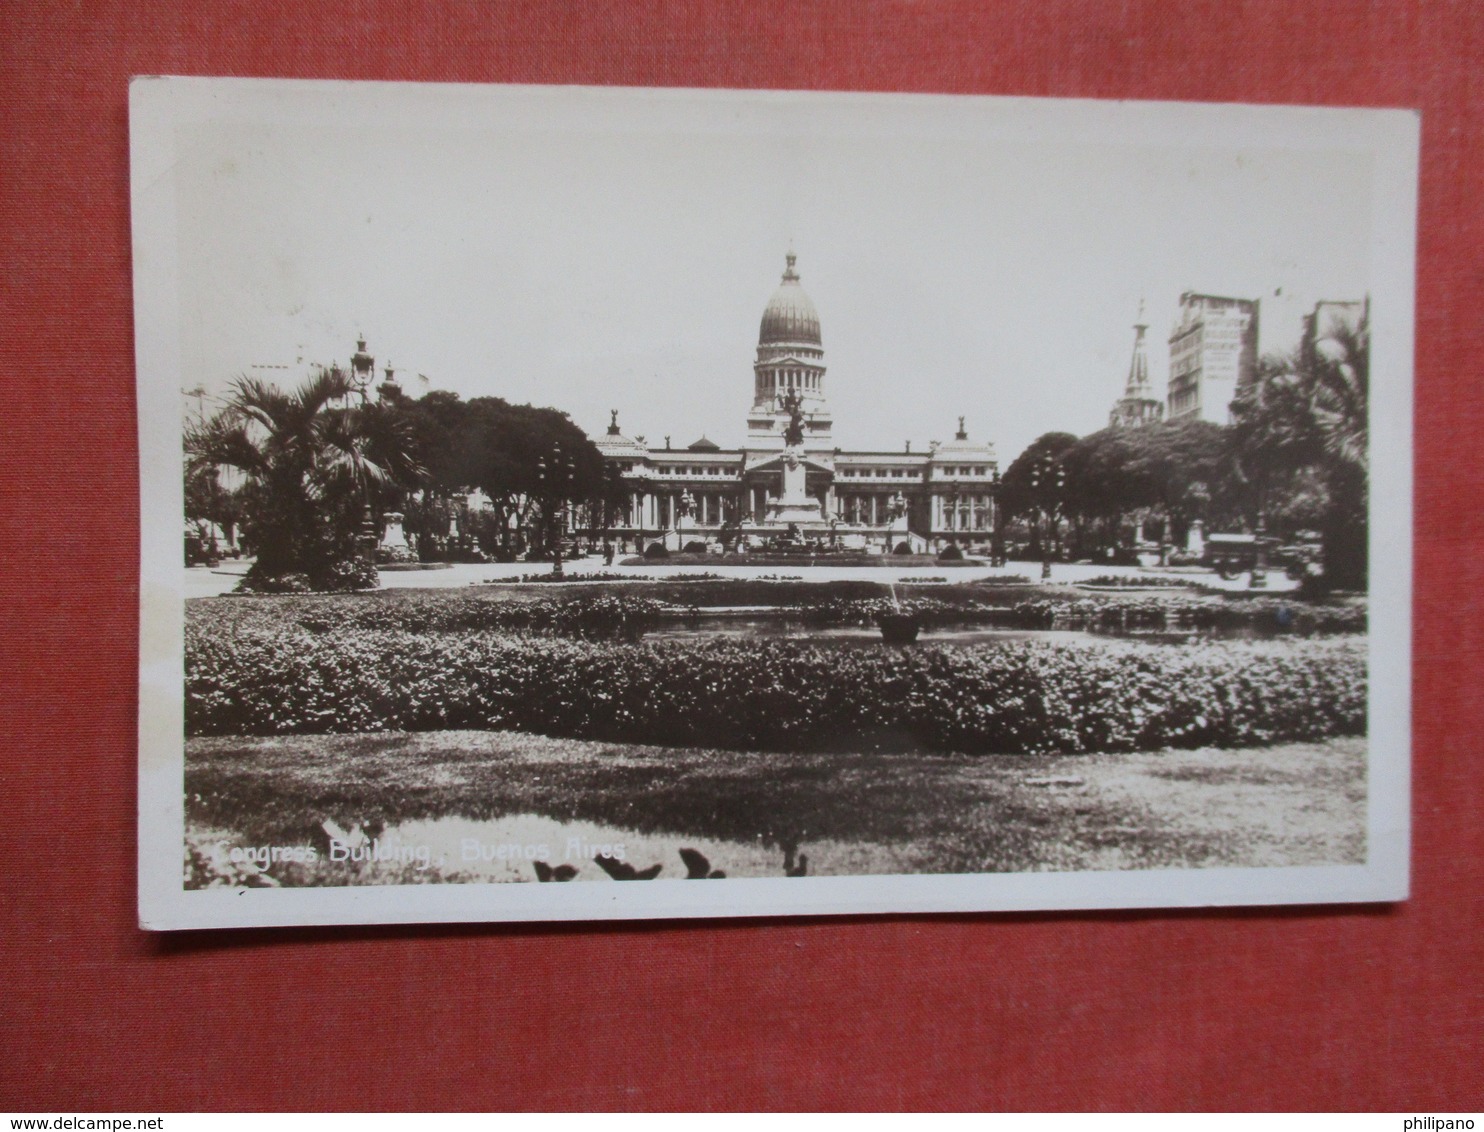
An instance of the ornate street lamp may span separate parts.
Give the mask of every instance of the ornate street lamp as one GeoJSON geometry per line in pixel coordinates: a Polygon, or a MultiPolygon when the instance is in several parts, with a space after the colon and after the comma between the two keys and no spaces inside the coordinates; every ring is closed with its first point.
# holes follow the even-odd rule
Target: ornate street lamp
{"type": "Polygon", "coordinates": [[[1001,517],[1001,506],[1000,502],[1001,482],[1000,474],[997,467],[993,471],[990,487],[990,493],[993,506],[991,538],[991,568],[1003,568],[1006,564],[1001,517]]]}
{"type": "Polygon", "coordinates": [[[1267,587],[1267,570],[1265,544],[1266,532],[1264,508],[1259,507],[1254,538],[1254,558],[1250,576],[1250,589],[1263,589],[1267,587]]]}
{"type": "Polygon", "coordinates": [[[950,545],[956,545],[958,531],[960,524],[960,509],[961,485],[955,480],[950,487],[949,499],[951,508],[947,520],[946,526],[949,533],[949,539],[950,545]]]}
{"type": "Polygon", "coordinates": [[[562,544],[566,523],[566,499],[575,476],[575,469],[570,458],[563,459],[560,444],[554,444],[551,460],[543,458],[537,460],[537,473],[546,513],[546,522],[549,528],[554,517],[557,535],[553,541],[553,576],[564,577],[562,553],[562,544]]]}
{"type": "Polygon", "coordinates": [[[1044,525],[1042,537],[1042,557],[1041,580],[1046,581],[1051,578],[1051,526],[1057,509],[1055,505],[1048,508],[1043,490],[1059,495],[1065,484],[1065,470],[1055,456],[1046,452],[1031,468],[1031,486],[1036,505],[1038,534],[1044,525]]]}

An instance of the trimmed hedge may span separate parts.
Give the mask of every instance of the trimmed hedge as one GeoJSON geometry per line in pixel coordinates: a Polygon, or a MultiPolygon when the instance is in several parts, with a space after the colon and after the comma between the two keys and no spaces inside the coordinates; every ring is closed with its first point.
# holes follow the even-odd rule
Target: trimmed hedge
{"type": "Polygon", "coordinates": [[[787,618],[814,625],[873,625],[880,614],[898,611],[913,614],[926,626],[979,625],[1028,629],[1163,630],[1253,630],[1259,633],[1304,635],[1365,632],[1367,615],[1363,605],[1324,605],[1264,597],[1226,598],[1177,594],[1140,597],[1067,594],[1019,601],[976,597],[959,587],[922,595],[923,586],[899,586],[902,597],[895,603],[875,584],[829,586],[836,596],[821,599],[818,587],[783,582],[647,584],[642,592],[664,595],[664,601],[573,577],[567,587],[542,587],[555,592],[521,596],[504,587],[449,591],[389,591],[368,595],[316,595],[215,599],[188,605],[187,624],[201,623],[219,634],[251,630],[398,629],[421,633],[478,630],[600,638],[636,636],[658,625],[665,615],[694,604],[753,604],[765,599],[787,618]]]}
{"type": "Polygon", "coordinates": [[[666,605],[653,599],[617,594],[543,594],[531,600],[511,600],[502,596],[458,591],[401,591],[364,595],[293,595],[271,598],[210,599],[205,603],[187,603],[187,641],[195,634],[228,637],[304,630],[310,632],[396,630],[422,634],[476,631],[547,634],[594,639],[635,636],[657,625],[666,605]]]}
{"type": "Polygon", "coordinates": [[[225,636],[197,620],[186,629],[186,724],[188,735],[500,728],[605,740],[766,749],[807,749],[874,732],[906,734],[929,748],[975,752],[1111,751],[1213,745],[1232,747],[1364,733],[1366,681],[1364,641],[1319,640],[1093,648],[1039,643],[961,648],[829,648],[798,641],[730,640],[623,645],[457,631],[429,635],[396,630],[243,629],[225,636]]]}
{"type": "Polygon", "coordinates": [[[900,612],[916,615],[925,626],[977,624],[1029,629],[1090,629],[1116,632],[1134,630],[1240,630],[1306,636],[1317,634],[1364,633],[1368,620],[1364,607],[1324,606],[1284,601],[1277,598],[1245,598],[1239,601],[1171,595],[1150,598],[1098,597],[1023,600],[1010,605],[982,604],[968,605],[931,596],[903,598],[895,602],[886,597],[833,599],[800,608],[799,619],[817,625],[870,624],[883,613],[900,612]]]}

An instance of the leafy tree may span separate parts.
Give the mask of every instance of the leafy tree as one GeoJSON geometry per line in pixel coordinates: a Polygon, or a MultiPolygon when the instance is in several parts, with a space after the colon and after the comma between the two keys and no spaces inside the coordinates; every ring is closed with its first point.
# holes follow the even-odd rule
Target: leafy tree
{"type": "Polygon", "coordinates": [[[1063,460],[1067,475],[1066,504],[1082,543],[1088,541],[1087,530],[1101,528],[1099,544],[1118,544],[1123,525],[1130,520],[1140,526],[1150,519],[1164,525],[1168,538],[1179,538],[1194,518],[1210,519],[1223,498],[1223,457],[1226,450],[1225,428],[1201,420],[1182,420],[1135,427],[1112,427],[1086,436],[1065,452],[1063,460]]]}
{"type": "Polygon", "coordinates": [[[488,495],[504,530],[509,531],[512,519],[538,549],[544,549],[558,511],[567,504],[600,496],[604,488],[603,458],[584,432],[564,413],[554,409],[510,404],[499,398],[476,398],[467,403],[469,414],[459,443],[467,454],[470,482],[488,495]]]}
{"type": "Polygon", "coordinates": [[[1047,475],[1047,470],[1059,467],[1064,456],[1078,441],[1073,434],[1062,432],[1049,432],[1037,438],[1008,466],[1001,480],[997,499],[996,522],[1002,533],[1006,524],[1018,519],[1027,520],[1033,553],[1039,553],[1041,538],[1039,524],[1033,521],[1042,514],[1051,516],[1054,524],[1065,504],[1065,484],[1055,473],[1047,475]]]}
{"type": "Polygon", "coordinates": [[[583,503],[599,514],[610,490],[599,451],[566,414],[554,409],[512,404],[495,396],[462,401],[454,392],[435,391],[397,406],[414,436],[415,450],[427,474],[421,498],[406,501],[407,528],[426,559],[458,552],[446,543],[455,520],[462,538],[474,537],[486,552],[511,558],[527,543],[543,549],[562,506],[583,503]],[[462,500],[476,488],[490,498],[490,514],[469,514],[462,500]]]}
{"type": "Polygon", "coordinates": [[[454,392],[435,390],[416,400],[406,400],[399,407],[411,432],[419,461],[426,472],[425,487],[438,496],[446,499],[472,486],[475,478],[471,470],[474,462],[468,447],[469,436],[466,426],[469,414],[468,406],[454,392]]]}

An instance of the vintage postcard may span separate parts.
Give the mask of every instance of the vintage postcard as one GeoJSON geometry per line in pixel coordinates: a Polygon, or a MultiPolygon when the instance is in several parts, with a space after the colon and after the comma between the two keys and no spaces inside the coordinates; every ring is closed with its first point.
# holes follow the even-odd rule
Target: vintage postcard
{"type": "Polygon", "coordinates": [[[755,916],[1403,900],[1408,878],[1412,354],[1418,119],[1404,111],[854,94],[138,78],[130,102],[142,513],[139,862],[141,922],[150,929],[385,922],[755,916]]]}

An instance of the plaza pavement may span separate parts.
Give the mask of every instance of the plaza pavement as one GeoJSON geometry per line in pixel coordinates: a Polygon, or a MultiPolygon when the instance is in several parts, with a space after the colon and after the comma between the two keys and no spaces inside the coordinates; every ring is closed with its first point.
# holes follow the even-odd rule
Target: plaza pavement
{"type": "MultiPolygon", "coordinates": [[[[598,555],[566,562],[563,571],[574,578],[595,574],[643,579],[658,579],[705,573],[736,579],[785,578],[813,581],[856,580],[883,582],[909,582],[932,578],[964,583],[991,577],[1022,576],[1033,582],[1040,580],[1040,562],[1013,562],[999,569],[987,566],[915,566],[911,567],[835,566],[793,567],[776,566],[718,565],[697,566],[656,563],[605,566],[598,555]]],[[[487,564],[455,564],[443,569],[379,571],[382,589],[458,589],[494,581],[511,581],[530,574],[550,573],[550,563],[491,563],[487,564]]],[[[1213,572],[1119,566],[1057,563],[1052,566],[1051,584],[1073,584],[1101,576],[1184,578],[1204,586],[1237,592],[1250,589],[1246,573],[1226,582],[1213,572]]],[[[218,568],[192,567],[184,569],[184,597],[217,597],[231,592],[250,565],[250,560],[225,560],[218,568]]],[[[1289,592],[1298,586],[1282,570],[1269,571],[1266,592],[1289,592]]]]}

